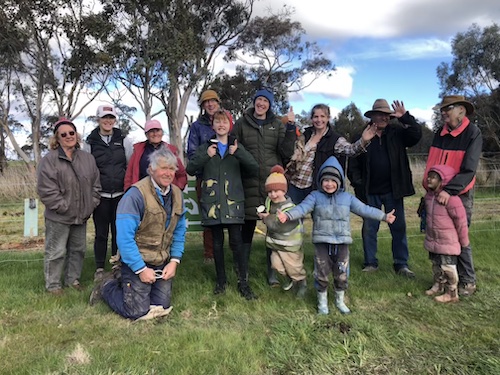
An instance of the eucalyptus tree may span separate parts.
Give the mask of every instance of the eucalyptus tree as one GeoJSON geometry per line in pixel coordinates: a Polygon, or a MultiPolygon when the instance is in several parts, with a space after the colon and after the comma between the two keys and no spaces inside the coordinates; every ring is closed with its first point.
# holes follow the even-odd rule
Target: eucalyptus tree
{"type": "Polygon", "coordinates": [[[230,45],[245,29],[252,13],[254,0],[126,0],[104,0],[105,10],[113,15],[108,19],[115,24],[115,34],[106,47],[115,67],[114,80],[118,89],[124,87],[139,104],[147,119],[161,112],[167,115],[170,142],[182,150],[181,128],[184,121],[189,98],[212,69],[212,64],[220,51],[230,45]],[[160,105],[158,110],[154,104],[157,100],[160,105]]]}
{"type": "MultiPolygon", "coordinates": [[[[106,79],[94,80],[98,72],[96,67],[100,64],[95,33],[99,33],[103,21],[93,7],[93,3],[85,0],[48,0],[43,2],[35,0],[0,0],[1,17],[10,25],[12,33],[8,33],[1,29],[1,40],[14,51],[16,56],[9,68],[11,73],[8,78],[2,77],[2,83],[10,87],[9,96],[4,99],[10,104],[15,103],[16,116],[20,122],[29,122],[31,145],[24,148],[33,150],[35,165],[41,157],[42,127],[50,126],[45,119],[63,116],[74,118],[100,93],[106,79]]],[[[19,146],[14,136],[11,140],[17,152],[27,163],[31,162],[30,158],[19,146]]]]}
{"type": "Polygon", "coordinates": [[[500,27],[495,23],[482,29],[474,23],[467,31],[457,33],[453,39],[451,45],[453,57],[451,63],[441,63],[437,69],[437,74],[441,89],[441,95],[458,94],[464,95],[473,102],[476,108],[474,117],[483,134],[484,146],[484,151],[500,151],[500,107],[498,100],[500,96],[499,88],[500,74],[500,27]]]}
{"type": "Polygon", "coordinates": [[[230,92],[227,99],[227,107],[233,111],[236,116],[240,116],[252,104],[253,94],[257,88],[263,86],[271,88],[275,95],[275,112],[285,114],[288,109],[288,95],[302,90],[309,86],[319,77],[331,74],[335,69],[334,65],[331,60],[327,58],[316,42],[307,40],[307,35],[300,23],[292,19],[294,13],[293,9],[285,6],[279,11],[264,17],[254,17],[244,31],[227,50],[225,57],[226,61],[238,64],[235,75],[222,71],[216,76],[212,85],[223,93],[230,92]]]}

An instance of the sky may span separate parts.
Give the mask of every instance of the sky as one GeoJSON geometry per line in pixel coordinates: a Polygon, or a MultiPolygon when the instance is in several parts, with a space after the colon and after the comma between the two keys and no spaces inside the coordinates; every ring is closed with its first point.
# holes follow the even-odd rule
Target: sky
{"type": "MultiPolygon", "coordinates": [[[[260,0],[255,3],[254,15],[263,16],[280,10],[285,4],[295,10],[292,19],[300,22],[306,33],[306,40],[317,42],[325,55],[334,62],[336,69],[331,76],[318,79],[311,86],[297,94],[289,95],[290,104],[296,113],[307,112],[317,103],[325,103],[331,107],[332,118],[352,102],[364,113],[370,109],[377,98],[383,98],[389,101],[402,100],[409,111],[418,119],[431,124],[433,108],[439,101],[439,87],[436,70],[440,63],[452,61],[450,42],[457,33],[467,31],[474,22],[483,28],[494,23],[500,24],[500,4],[498,0],[380,0],[373,2],[366,0],[331,1],[325,0],[260,0]]],[[[101,97],[86,108],[82,118],[94,115],[98,105],[103,104],[106,99],[101,97]]],[[[199,110],[196,97],[192,97],[188,105],[187,114],[196,117],[199,110]]],[[[222,69],[230,72],[233,67],[223,62],[220,56],[213,66],[216,72],[222,69]]],[[[93,125],[76,120],[80,132],[85,136],[92,130],[93,125]]],[[[137,129],[130,134],[135,142],[145,140],[143,130],[137,129]]],[[[166,117],[162,115],[157,117],[167,131],[166,117]]],[[[127,105],[138,106],[131,99],[127,105]]],[[[138,122],[145,121],[138,115],[138,122]]]]}
{"type": "Polygon", "coordinates": [[[337,69],[331,78],[319,79],[310,87],[299,94],[289,97],[295,112],[309,111],[314,104],[322,102],[330,106],[333,117],[353,101],[363,113],[370,109],[377,98],[385,98],[390,103],[394,100],[402,100],[407,108],[415,117],[430,124],[433,112],[431,108],[438,103],[440,89],[435,69],[443,62],[450,63],[452,59],[450,42],[458,32],[466,32],[474,22],[483,28],[494,23],[500,24],[500,3],[496,0],[381,0],[374,2],[363,0],[335,1],[315,0],[273,0],[257,2],[256,12],[265,14],[269,9],[269,3],[276,10],[285,4],[295,9],[294,19],[301,23],[311,41],[316,41],[325,55],[333,61],[337,69]]]}

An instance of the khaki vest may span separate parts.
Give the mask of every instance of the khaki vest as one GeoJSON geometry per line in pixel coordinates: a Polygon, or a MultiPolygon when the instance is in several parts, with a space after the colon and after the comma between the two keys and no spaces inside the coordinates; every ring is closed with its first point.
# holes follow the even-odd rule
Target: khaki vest
{"type": "Polygon", "coordinates": [[[138,188],[142,195],[144,200],[144,215],[135,236],[135,240],[145,263],[157,266],[161,265],[168,261],[170,257],[170,248],[174,231],[183,212],[183,198],[181,190],[176,185],[170,185],[172,192],[172,211],[170,221],[167,228],[166,225],[167,216],[160,199],[157,194],[150,177],[149,176],[132,185],[138,188]]]}

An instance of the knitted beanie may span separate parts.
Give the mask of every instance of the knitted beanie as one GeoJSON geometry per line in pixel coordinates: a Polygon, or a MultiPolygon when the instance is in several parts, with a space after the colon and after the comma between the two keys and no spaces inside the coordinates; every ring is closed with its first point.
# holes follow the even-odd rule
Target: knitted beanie
{"type": "Polygon", "coordinates": [[[270,109],[273,105],[274,99],[274,94],[270,91],[267,89],[259,89],[256,93],[254,97],[254,101],[253,101],[255,104],[255,100],[259,97],[264,97],[269,101],[270,107],[270,109]]]}
{"type": "Polygon", "coordinates": [[[270,174],[266,180],[265,184],[265,188],[266,192],[274,190],[283,190],[286,194],[288,186],[283,167],[280,165],[276,165],[271,168],[270,174]]]}
{"type": "Polygon", "coordinates": [[[337,188],[341,188],[341,176],[339,170],[333,167],[325,167],[321,172],[320,179],[320,183],[322,186],[323,180],[327,179],[331,179],[337,183],[337,188]]]}

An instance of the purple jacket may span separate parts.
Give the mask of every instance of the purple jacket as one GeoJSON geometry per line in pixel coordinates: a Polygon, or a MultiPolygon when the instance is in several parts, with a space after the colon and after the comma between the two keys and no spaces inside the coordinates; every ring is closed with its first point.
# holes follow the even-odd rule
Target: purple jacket
{"type": "Polygon", "coordinates": [[[433,191],[429,190],[425,197],[426,215],[426,234],[424,242],[424,248],[430,252],[445,255],[460,255],[461,248],[469,245],[468,229],[465,209],[459,196],[451,196],[446,207],[437,202],[437,196],[456,174],[452,167],[444,165],[437,165],[430,168],[429,171],[433,171],[437,173],[441,176],[442,182],[440,189],[433,191]]]}

